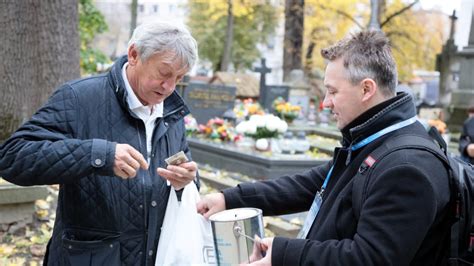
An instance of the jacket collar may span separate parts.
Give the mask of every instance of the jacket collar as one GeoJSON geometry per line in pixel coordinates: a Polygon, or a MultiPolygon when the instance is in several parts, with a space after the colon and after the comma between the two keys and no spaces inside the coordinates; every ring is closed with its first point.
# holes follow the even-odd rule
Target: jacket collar
{"type": "MultiPolygon", "coordinates": [[[[121,72],[123,66],[128,60],[126,55],[119,58],[113,65],[109,73],[109,79],[119,102],[121,106],[128,110],[132,116],[136,116],[130,111],[127,100],[127,93],[121,72]]],[[[175,91],[164,100],[163,114],[163,118],[170,116],[178,119],[185,116],[190,113],[189,109],[180,95],[175,91]],[[175,116],[178,115],[178,117],[175,116]]]]}
{"type": "Polygon", "coordinates": [[[345,147],[387,127],[394,124],[410,118],[416,116],[416,109],[412,98],[409,94],[401,93],[400,94],[377,105],[368,110],[355,119],[341,130],[343,138],[343,143],[341,144],[345,147]]]}

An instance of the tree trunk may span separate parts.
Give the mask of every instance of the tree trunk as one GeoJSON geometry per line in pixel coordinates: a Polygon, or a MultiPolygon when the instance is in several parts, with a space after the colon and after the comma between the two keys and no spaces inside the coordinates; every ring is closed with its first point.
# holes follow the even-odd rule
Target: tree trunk
{"type": "Polygon", "coordinates": [[[227,71],[229,65],[231,61],[232,48],[233,36],[234,21],[233,12],[233,0],[228,0],[228,11],[227,22],[226,33],[226,37],[224,45],[224,50],[221,63],[220,66],[220,71],[227,71]]]}
{"type": "Polygon", "coordinates": [[[304,0],[286,0],[285,5],[285,23],[284,46],[283,71],[283,78],[285,81],[289,77],[289,73],[294,69],[302,69],[302,47],[303,43],[304,21],[304,0]]]}
{"type": "Polygon", "coordinates": [[[50,0],[46,1],[28,0],[18,0],[16,1],[1,1],[0,6],[0,52],[3,61],[0,67],[0,143],[4,140],[36,111],[40,106],[44,104],[53,91],[63,82],[80,77],[79,54],[78,13],[78,0],[50,0]]]}
{"type": "Polygon", "coordinates": [[[130,33],[130,37],[132,37],[134,31],[137,25],[137,14],[138,0],[132,0],[131,5],[131,16],[130,33]]]}

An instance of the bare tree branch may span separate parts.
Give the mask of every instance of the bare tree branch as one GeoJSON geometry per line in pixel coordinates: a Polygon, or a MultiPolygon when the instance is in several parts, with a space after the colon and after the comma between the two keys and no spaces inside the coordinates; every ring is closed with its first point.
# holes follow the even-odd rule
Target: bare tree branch
{"type": "Polygon", "coordinates": [[[388,38],[391,38],[395,36],[400,37],[402,37],[408,40],[413,43],[417,43],[416,42],[407,32],[401,31],[390,31],[385,33],[388,38]]]}
{"type": "Polygon", "coordinates": [[[390,20],[399,15],[400,15],[411,8],[412,7],[417,3],[419,2],[419,0],[415,0],[414,2],[406,6],[401,9],[390,15],[381,23],[380,28],[384,28],[382,27],[387,24],[390,20]]]}
{"type": "Polygon", "coordinates": [[[319,7],[325,10],[333,11],[334,12],[350,20],[356,24],[360,29],[361,29],[365,28],[353,17],[349,14],[341,10],[329,7],[326,6],[322,4],[318,4],[319,7]]]}

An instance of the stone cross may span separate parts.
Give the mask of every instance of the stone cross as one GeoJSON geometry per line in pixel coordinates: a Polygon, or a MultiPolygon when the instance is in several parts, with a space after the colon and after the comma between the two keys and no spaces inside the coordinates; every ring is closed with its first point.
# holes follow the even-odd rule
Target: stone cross
{"type": "Polygon", "coordinates": [[[456,10],[453,10],[453,14],[450,16],[449,17],[451,21],[450,35],[449,39],[451,40],[454,39],[455,29],[455,23],[458,18],[456,15],[456,10]]]}
{"type": "Polygon", "coordinates": [[[259,72],[260,74],[260,80],[259,97],[259,101],[263,108],[263,105],[265,101],[265,90],[264,92],[266,85],[266,79],[265,77],[267,73],[271,73],[271,69],[266,66],[266,60],[265,58],[261,58],[261,66],[254,69],[255,72],[259,72]]]}

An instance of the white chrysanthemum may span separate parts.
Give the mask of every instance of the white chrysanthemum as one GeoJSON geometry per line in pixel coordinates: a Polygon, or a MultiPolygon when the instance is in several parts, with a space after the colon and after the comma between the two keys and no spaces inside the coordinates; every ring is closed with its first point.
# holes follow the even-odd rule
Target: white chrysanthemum
{"type": "Polygon", "coordinates": [[[252,115],[249,120],[250,121],[256,124],[256,127],[264,127],[266,122],[265,121],[265,117],[261,115],[252,115]]]}
{"type": "Polygon", "coordinates": [[[266,122],[265,127],[270,131],[276,131],[278,128],[280,121],[281,120],[277,117],[272,115],[268,115],[270,116],[266,116],[266,122]]]}
{"type": "Polygon", "coordinates": [[[287,131],[288,127],[287,121],[286,123],[285,121],[280,119],[280,120],[277,126],[277,129],[279,133],[283,133],[287,131]]]}
{"type": "Polygon", "coordinates": [[[248,122],[249,121],[243,121],[241,122],[237,125],[235,129],[236,129],[237,133],[241,134],[245,134],[247,132],[248,124],[247,126],[248,122]]]}
{"type": "Polygon", "coordinates": [[[246,133],[249,134],[255,134],[257,131],[257,126],[255,122],[249,121],[249,123],[247,125],[247,129],[246,133]]]}

